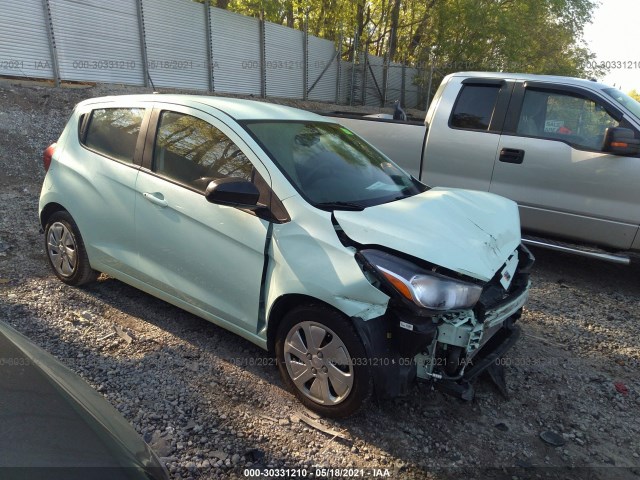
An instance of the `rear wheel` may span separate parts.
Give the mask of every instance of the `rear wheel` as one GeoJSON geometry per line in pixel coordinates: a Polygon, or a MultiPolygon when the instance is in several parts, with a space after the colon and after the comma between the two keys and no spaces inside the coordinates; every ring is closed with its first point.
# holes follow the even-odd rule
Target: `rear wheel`
{"type": "Polygon", "coordinates": [[[91,268],[81,235],[75,222],[69,213],[65,211],[58,211],[51,215],[47,222],[45,229],[45,245],[48,258],[53,271],[58,278],[69,285],[78,286],[94,281],[97,277],[98,273],[91,268]]]}
{"type": "Polygon", "coordinates": [[[284,382],[295,394],[305,406],[327,417],[341,418],[354,414],[371,395],[372,381],[366,359],[366,352],[359,336],[352,324],[340,313],[323,306],[308,305],[293,309],[284,317],[280,325],[276,342],[276,351],[279,369],[284,382]]]}

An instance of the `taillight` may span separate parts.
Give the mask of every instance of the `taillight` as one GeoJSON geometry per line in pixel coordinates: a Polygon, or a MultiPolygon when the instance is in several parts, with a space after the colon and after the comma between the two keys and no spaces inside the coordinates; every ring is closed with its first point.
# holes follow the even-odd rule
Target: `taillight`
{"type": "Polygon", "coordinates": [[[46,172],[49,169],[55,149],[57,145],[57,143],[53,143],[43,151],[43,164],[46,172]]]}

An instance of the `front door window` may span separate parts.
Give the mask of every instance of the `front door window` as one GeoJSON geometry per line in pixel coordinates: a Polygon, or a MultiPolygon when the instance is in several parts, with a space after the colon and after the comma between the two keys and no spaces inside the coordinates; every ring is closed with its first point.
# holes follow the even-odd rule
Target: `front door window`
{"type": "Polygon", "coordinates": [[[601,151],[606,129],[621,125],[603,107],[590,99],[580,96],[541,90],[528,89],[525,94],[516,134],[563,141],[579,149],[601,151]]]}

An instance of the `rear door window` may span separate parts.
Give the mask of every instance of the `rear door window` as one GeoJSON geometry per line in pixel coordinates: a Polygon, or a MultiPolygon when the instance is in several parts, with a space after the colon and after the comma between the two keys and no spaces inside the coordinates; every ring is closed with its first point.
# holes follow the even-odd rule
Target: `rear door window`
{"type": "Polygon", "coordinates": [[[459,95],[453,110],[450,122],[451,127],[456,128],[464,129],[488,131],[491,123],[500,90],[500,86],[496,85],[465,85],[462,89],[459,95]]]}
{"type": "Polygon", "coordinates": [[[84,140],[84,145],[94,151],[125,163],[133,163],[136,145],[145,112],[144,108],[108,108],[106,109],[96,109],[92,111],[84,140]]]}

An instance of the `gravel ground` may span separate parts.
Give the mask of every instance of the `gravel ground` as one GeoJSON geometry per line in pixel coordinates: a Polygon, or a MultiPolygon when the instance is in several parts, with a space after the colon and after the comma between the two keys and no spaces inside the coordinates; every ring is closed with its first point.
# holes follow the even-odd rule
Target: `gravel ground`
{"type": "MultiPolygon", "coordinates": [[[[640,359],[640,262],[624,267],[538,250],[531,297],[521,321],[524,335],[507,357],[510,400],[505,400],[489,382],[481,382],[471,404],[450,398],[419,384],[405,398],[375,403],[356,417],[342,421],[323,419],[304,409],[282,386],[273,360],[250,342],[104,275],[96,283],[80,290],[60,283],[49,271],[37,220],[37,201],[44,172],[41,165],[41,151],[56,139],[74,105],[82,99],[112,93],[139,92],[143,89],[105,86],[57,89],[30,84],[3,82],[0,87],[0,318],[15,327],[88,381],[112,403],[160,455],[174,479],[245,478],[246,467],[329,468],[358,467],[367,475],[390,473],[391,478],[463,479],[468,478],[638,478],[640,474],[640,377],[638,370],[640,359]],[[545,431],[557,434],[563,445],[554,447],[540,437],[545,431]]],[[[309,104],[309,108],[328,108],[320,104],[309,104]]]]}

